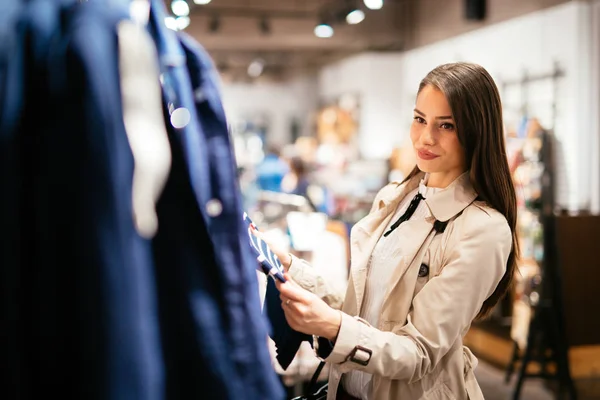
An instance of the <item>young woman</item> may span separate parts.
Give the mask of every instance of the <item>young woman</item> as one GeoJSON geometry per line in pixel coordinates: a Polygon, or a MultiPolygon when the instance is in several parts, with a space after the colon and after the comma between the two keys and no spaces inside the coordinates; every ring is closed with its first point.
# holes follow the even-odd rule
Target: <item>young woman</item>
{"type": "Polygon", "coordinates": [[[473,373],[477,360],[462,342],[473,320],[485,317],[506,292],[514,274],[518,250],[515,230],[516,220],[516,199],[507,161],[503,136],[501,103],[497,87],[485,69],[475,64],[455,63],[440,66],[431,71],[420,84],[410,133],[418,162],[411,174],[401,183],[391,183],[377,194],[370,214],[354,226],[351,237],[352,266],[348,289],[343,302],[328,286],[314,269],[304,261],[280,252],[279,256],[287,269],[288,282],[279,285],[283,307],[289,324],[296,330],[317,336],[318,354],[331,364],[328,399],[392,400],[484,399],[473,373]]]}

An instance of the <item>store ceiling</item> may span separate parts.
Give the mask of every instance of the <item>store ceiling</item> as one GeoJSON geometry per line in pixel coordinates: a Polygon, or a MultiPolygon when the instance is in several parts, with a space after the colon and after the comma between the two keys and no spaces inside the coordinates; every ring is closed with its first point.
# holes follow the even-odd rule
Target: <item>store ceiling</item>
{"type": "Polygon", "coordinates": [[[410,4],[416,0],[385,0],[381,10],[370,10],[365,7],[362,0],[266,0],[212,0],[209,4],[199,5],[190,0],[190,24],[185,31],[197,39],[213,56],[225,79],[249,80],[248,67],[253,61],[264,60],[264,69],[260,79],[283,79],[298,73],[317,70],[321,66],[327,63],[361,51],[397,51],[402,49],[407,25],[410,18],[410,4]],[[349,25],[345,22],[343,8],[354,4],[361,7],[367,16],[359,25],[349,25]],[[333,20],[335,32],[332,38],[319,38],[314,35],[314,28],[321,19],[333,20]]]}

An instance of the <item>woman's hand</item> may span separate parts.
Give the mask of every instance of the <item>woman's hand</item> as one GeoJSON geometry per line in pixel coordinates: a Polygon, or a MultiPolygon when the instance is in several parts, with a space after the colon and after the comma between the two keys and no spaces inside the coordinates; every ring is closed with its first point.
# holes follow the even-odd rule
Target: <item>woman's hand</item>
{"type": "Polygon", "coordinates": [[[281,294],[282,305],[288,324],[295,330],[303,333],[323,337],[335,342],[341,325],[341,315],[340,311],[335,310],[330,307],[316,295],[304,289],[292,280],[289,274],[285,274],[286,283],[277,282],[276,284],[281,294]]]}
{"type": "Polygon", "coordinates": [[[271,250],[278,258],[284,267],[285,271],[288,271],[292,261],[290,254],[278,245],[274,243],[275,242],[262,232],[252,228],[252,232],[255,236],[264,241],[271,250]]]}

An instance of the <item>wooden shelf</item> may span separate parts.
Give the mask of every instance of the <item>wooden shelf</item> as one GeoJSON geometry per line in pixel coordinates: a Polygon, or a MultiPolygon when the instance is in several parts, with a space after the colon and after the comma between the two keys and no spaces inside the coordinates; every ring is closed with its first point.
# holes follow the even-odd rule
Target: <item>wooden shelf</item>
{"type": "MultiPolygon", "coordinates": [[[[476,356],[498,367],[505,369],[508,365],[510,361],[513,349],[513,344],[511,340],[476,326],[473,326],[465,337],[464,344],[471,349],[476,356]]],[[[569,349],[569,358],[572,377],[576,380],[581,379],[600,379],[600,345],[591,345],[589,346],[576,346],[569,349]]],[[[530,373],[539,371],[539,365],[533,363],[529,369],[530,373]]]]}

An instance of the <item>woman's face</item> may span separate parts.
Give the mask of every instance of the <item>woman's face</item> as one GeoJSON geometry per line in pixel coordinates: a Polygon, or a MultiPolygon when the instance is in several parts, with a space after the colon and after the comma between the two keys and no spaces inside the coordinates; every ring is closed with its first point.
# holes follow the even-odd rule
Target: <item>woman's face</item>
{"type": "Polygon", "coordinates": [[[424,87],[418,95],[414,112],[413,121],[410,131],[419,169],[430,174],[429,182],[430,186],[446,187],[466,170],[466,163],[464,150],[459,140],[450,106],[444,94],[433,86],[429,85],[424,87]]]}

